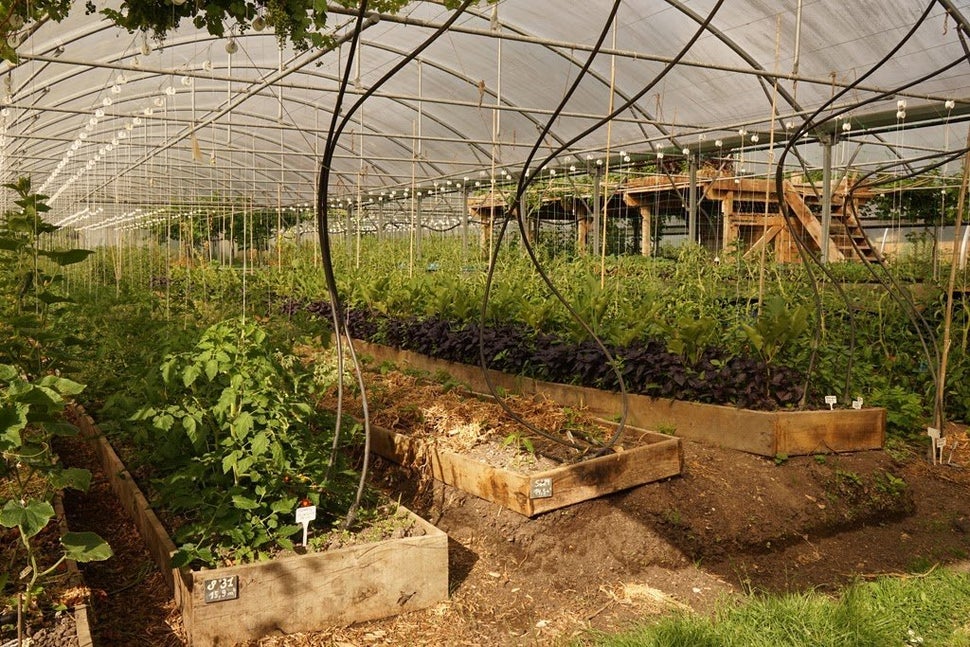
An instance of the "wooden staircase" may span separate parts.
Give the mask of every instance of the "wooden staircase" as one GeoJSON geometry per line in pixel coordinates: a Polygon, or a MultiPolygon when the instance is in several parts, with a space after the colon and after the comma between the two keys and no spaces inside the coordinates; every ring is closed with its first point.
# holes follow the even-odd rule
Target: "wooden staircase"
{"type": "MultiPolygon", "coordinates": [[[[720,201],[724,222],[723,243],[725,247],[739,240],[743,243],[746,257],[754,258],[766,247],[771,248],[775,261],[790,262],[799,260],[796,237],[806,242],[813,252],[818,253],[822,250],[823,241],[821,220],[822,196],[811,185],[784,181],[783,192],[793,222],[785,222],[774,183],[760,179],[725,180],[717,178],[707,189],[705,197],[720,201]]],[[[844,187],[842,191],[833,192],[831,210],[832,216],[827,251],[828,259],[833,262],[864,259],[870,262],[879,262],[878,254],[871,246],[856,216],[855,201],[844,204],[844,187]]],[[[861,196],[863,201],[870,196],[861,196]]]]}

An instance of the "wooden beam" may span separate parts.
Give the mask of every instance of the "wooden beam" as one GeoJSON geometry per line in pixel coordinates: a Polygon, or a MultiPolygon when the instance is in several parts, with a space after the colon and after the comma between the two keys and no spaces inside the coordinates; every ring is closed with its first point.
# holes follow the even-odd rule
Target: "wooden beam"
{"type": "Polygon", "coordinates": [[[745,253],[745,258],[750,258],[754,255],[760,252],[761,248],[771,242],[783,229],[783,227],[777,225],[768,228],[763,234],[745,253]]]}

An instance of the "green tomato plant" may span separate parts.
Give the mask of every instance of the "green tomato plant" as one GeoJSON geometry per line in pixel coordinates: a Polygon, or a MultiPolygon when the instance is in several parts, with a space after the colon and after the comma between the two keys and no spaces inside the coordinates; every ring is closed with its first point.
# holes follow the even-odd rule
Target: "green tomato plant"
{"type": "Polygon", "coordinates": [[[275,551],[293,549],[292,537],[299,529],[292,516],[299,503],[318,506],[318,523],[335,522],[355,500],[356,476],[347,463],[354,438],[335,439],[335,418],[316,410],[313,398],[320,381],[293,356],[276,350],[267,333],[251,320],[233,319],[210,326],[191,350],[170,354],[161,365],[163,392],[156,394],[157,405],[142,408],[132,419],[151,423],[158,471],[156,482],[160,503],[181,521],[173,539],[180,545],[173,561],[175,566],[253,561],[268,558],[275,551]]]}

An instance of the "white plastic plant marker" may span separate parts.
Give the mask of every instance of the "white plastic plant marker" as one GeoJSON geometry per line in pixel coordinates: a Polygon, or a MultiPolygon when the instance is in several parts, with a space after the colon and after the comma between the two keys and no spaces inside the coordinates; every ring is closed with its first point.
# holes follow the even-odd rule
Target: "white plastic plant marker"
{"type": "Polygon", "coordinates": [[[863,402],[864,402],[862,397],[858,397],[852,400],[852,408],[856,410],[861,410],[863,406],[863,402]]]}
{"type": "Polygon", "coordinates": [[[937,464],[937,457],[940,453],[940,448],[941,434],[939,429],[932,427],[927,427],[927,435],[930,437],[932,446],[932,454],[933,464],[937,464]]]}
{"type": "Polygon", "coordinates": [[[827,395],[824,399],[826,404],[829,405],[830,410],[833,409],[838,400],[837,396],[833,395],[827,395]]]}
{"type": "Polygon", "coordinates": [[[316,506],[306,506],[304,507],[297,508],[295,515],[296,523],[301,524],[303,528],[302,546],[307,546],[308,530],[310,522],[316,519],[316,506]]]}

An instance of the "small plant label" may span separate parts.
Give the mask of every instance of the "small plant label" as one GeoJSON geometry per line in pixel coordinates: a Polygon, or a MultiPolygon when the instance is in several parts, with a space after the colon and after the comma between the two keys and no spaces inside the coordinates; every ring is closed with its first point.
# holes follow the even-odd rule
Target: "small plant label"
{"type": "Polygon", "coordinates": [[[204,603],[211,603],[235,599],[238,599],[238,575],[228,576],[204,580],[204,603]]]}
{"type": "Polygon", "coordinates": [[[942,462],[943,448],[946,440],[941,437],[941,433],[939,429],[932,427],[927,427],[927,435],[931,438],[933,464],[937,464],[937,462],[942,462]]]}
{"type": "Polygon", "coordinates": [[[315,520],[316,516],[316,506],[310,506],[298,507],[295,514],[296,523],[303,525],[303,532],[302,545],[307,546],[308,531],[309,525],[311,521],[315,520]]]}
{"type": "Polygon", "coordinates": [[[540,478],[531,480],[530,495],[530,499],[545,498],[549,498],[553,496],[553,485],[552,478],[540,478]]]}
{"type": "Polygon", "coordinates": [[[863,399],[862,397],[858,397],[852,400],[852,408],[857,410],[861,410],[863,406],[863,399]]]}
{"type": "Polygon", "coordinates": [[[824,399],[826,404],[829,405],[830,410],[833,409],[838,400],[837,396],[833,395],[826,395],[824,399]]]}

